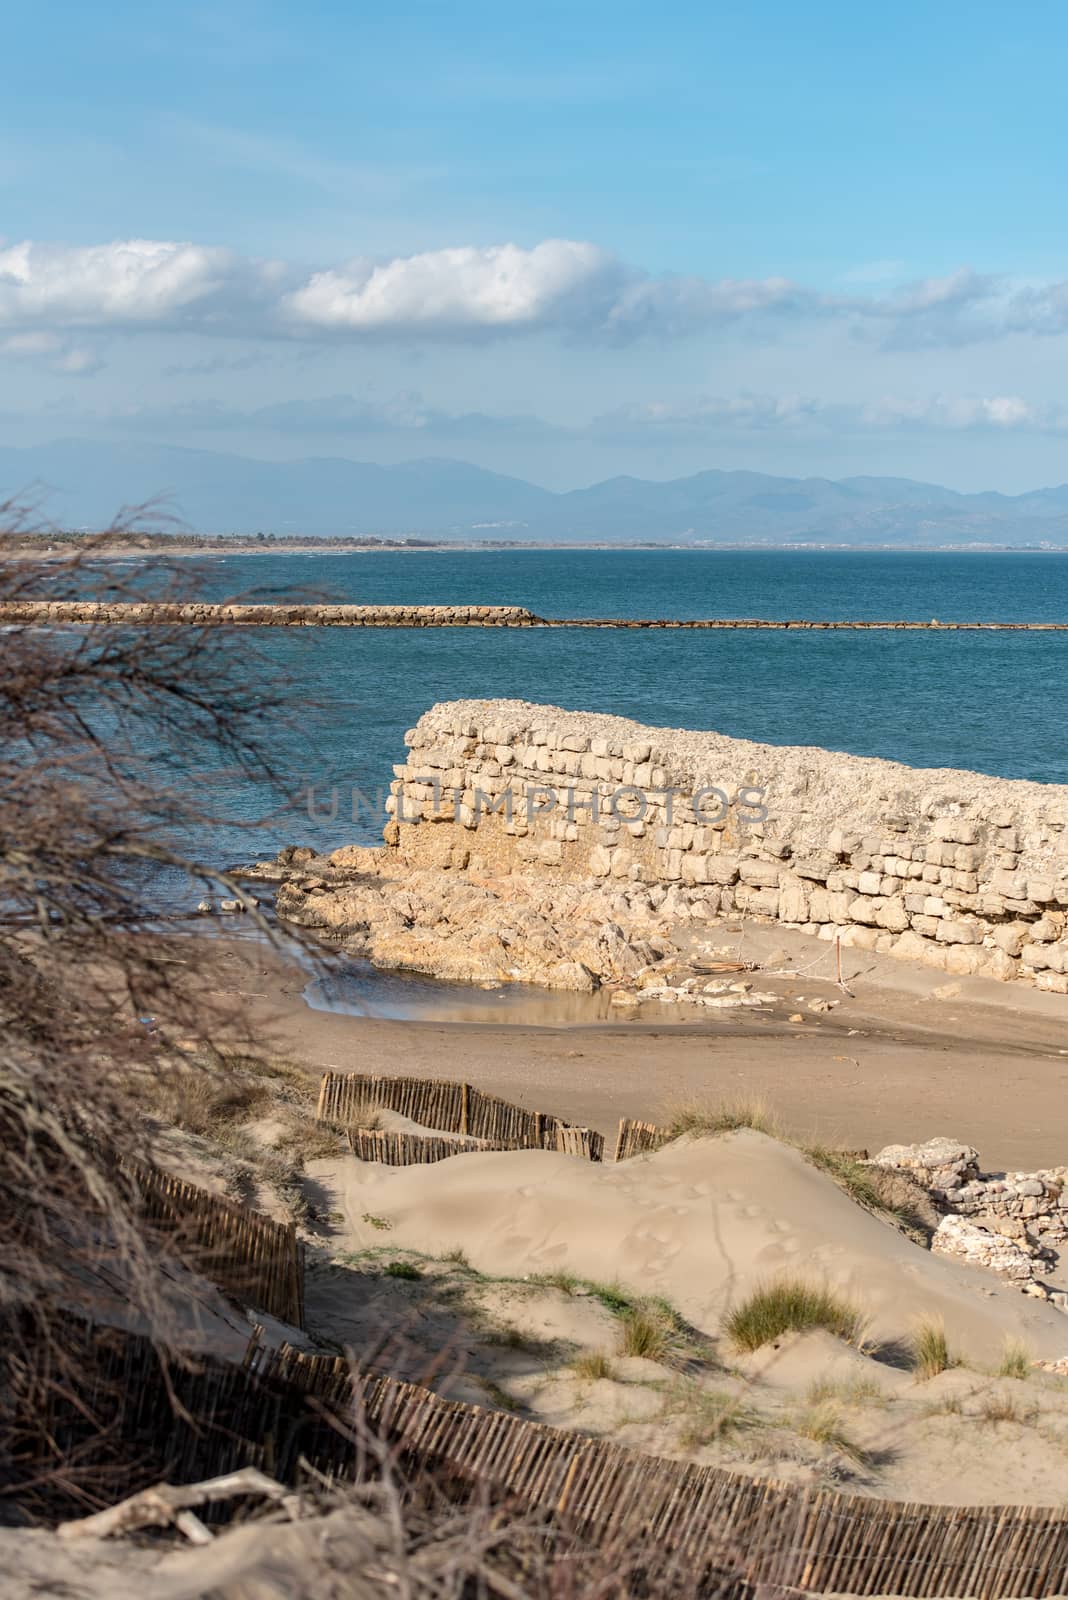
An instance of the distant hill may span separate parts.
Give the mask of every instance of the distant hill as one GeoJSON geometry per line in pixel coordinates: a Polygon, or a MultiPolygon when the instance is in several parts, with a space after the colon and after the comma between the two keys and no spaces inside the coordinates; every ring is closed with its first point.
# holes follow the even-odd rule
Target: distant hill
{"type": "Polygon", "coordinates": [[[751,472],[711,470],[663,483],[623,476],[561,494],[459,461],[427,458],[389,467],[330,456],[272,463],[230,454],[148,445],[66,440],[30,449],[0,448],[0,497],[34,495],[52,521],[65,527],[105,527],[120,507],[162,500],[190,531],[327,535],[430,535],[438,538],[540,540],[882,545],[1051,544],[1068,548],[1068,485],[1009,496],[992,492],[966,494],[904,478],[791,479],[751,472]]]}

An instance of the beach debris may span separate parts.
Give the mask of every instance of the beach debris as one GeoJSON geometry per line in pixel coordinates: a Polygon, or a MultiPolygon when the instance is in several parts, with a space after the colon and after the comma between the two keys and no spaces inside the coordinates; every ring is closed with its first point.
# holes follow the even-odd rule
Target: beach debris
{"type": "Polygon", "coordinates": [[[142,1491],[98,1513],[61,1523],[56,1530],[60,1539],[103,1538],[128,1533],[140,1528],[174,1526],[194,1544],[212,1543],[214,1536],[190,1508],[241,1495],[261,1495],[278,1503],[295,1519],[299,1514],[299,1499],[292,1491],[257,1469],[249,1467],[194,1484],[174,1485],[163,1483],[142,1491]]]}
{"type": "Polygon", "coordinates": [[[236,899],[224,899],[219,901],[219,911],[223,913],[239,913],[244,911],[246,907],[243,901],[236,899]]]}

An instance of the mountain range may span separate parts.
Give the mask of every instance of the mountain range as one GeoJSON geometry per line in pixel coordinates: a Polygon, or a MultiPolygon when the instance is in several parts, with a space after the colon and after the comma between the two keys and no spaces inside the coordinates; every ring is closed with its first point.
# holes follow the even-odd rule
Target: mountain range
{"type": "Polygon", "coordinates": [[[1009,496],[998,492],[966,493],[901,477],[788,478],[747,471],[711,470],[664,482],[621,476],[568,492],[555,492],[454,459],[422,459],[386,466],[338,457],[314,457],[282,462],[148,444],[67,440],[26,449],[0,447],[0,499],[32,500],[41,517],[62,528],[105,528],[121,508],[154,502],[192,532],[332,536],[372,535],[470,540],[889,546],[1068,546],[1068,484],[1009,496]]]}

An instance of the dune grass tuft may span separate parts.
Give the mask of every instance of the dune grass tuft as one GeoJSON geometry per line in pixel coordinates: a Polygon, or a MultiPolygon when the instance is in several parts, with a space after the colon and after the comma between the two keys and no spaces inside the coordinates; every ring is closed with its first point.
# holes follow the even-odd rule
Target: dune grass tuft
{"type": "Polygon", "coordinates": [[[734,1433],[762,1426],[763,1419],[753,1410],[732,1394],[705,1390],[695,1385],[688,1385],[671,1397],[671,1409],[683,1409],[684,1416],[679,1433],[679,1442],[685,1450],[698,1450],[723,1439],[734,1433]]]}
{"type": "Polygon", "coordinates": [[[393,1260],[385,1265],[384,1274],[393,1278],[408,1281],[418,1281],[422,1279],[424,1273],[413,1262],[405,1260],[393,1260]]]}
{"type": "Polygon", "coordinates": [[[640,1357],[657,1362],[665,1363],[677,1358],[680,1353],[679,1330],[675,1319],[664,1306],[653,1301],[638,1301],[620,1314],[619,1355],[640,1357]]]}
{"type": "Polygon", "coordinates": [[[1021,1406],[1012,1395],[992,1393],[985,1396],[981,1404],[979,1414],[982,1421],[990,1424],[1011,1423],[1023,1426],[1033,1425],[1038,1415],[1037,1406],[1021,1406]]]}
{"type": "Polygon", "coordinates": [[[756,1100],[710,1104],[698,1101],[687,1102],[675,1107],[669,1114],[666,1126],[669,1138],[678,1138],[686,1135],[701,1136],[716,1135],[748,1128],[772,1136],[777,1136],[779,1131],[772,1113],[764,1102],[756,1100]]]}
{"type": "Polygon", "coordinates": [[[961,1365],[960,1358],[950,1352],[943,1321],[936,1318],[926,1318],[918,1324],[911,1338],[911,1365],[918,1380],[928,1380],[951,1368],[961,1365]]]}
{"type": "Polygon", "coordinates": [[[809,1407],[818,1407],[829,1402],[836,1402],[849,1406],[873,1405],[883,1407],[888,1403],[887,1393],[874,1379],[864,1378],[836,1380],[823,1378],[814,1380],[809,1386],[806,1396],[809,1407]]]}
{"type": "Polygon", "coordinates": [[[1029,1349],[1020,1341],[1010,1337],[1005,1340],[1000,1363],[997,1369],[997,1376],[1025,1381],[1030,1377],[1032,1368],[1032,1359],[1029,1349]]]}
{"type": "Polygon", "coordinates": [[[858,1465],[866,1465],[869,1459],[867,1452],[862,1449],[847,1431],[838,1408],[833,1403],[825,1402],[809,1408],[798,1416],[795,1423],[795,1431],[803,1437],[832,1450],[858,1465]]]}
{"type": "Polygon", "coordinates": [[[575,1359],[572,1365],[576,1377],[592,1381],[612,1380],[616,1375],[609,1356],[604,1351],[590,1351],[582,1354],[575,1359]]]}
{"type": "Polygon", "coordinates": [[[824,1286],[810,1283],[800,1278],[787,1277],[760,1286],[725,1318],[724,1331],[738,1349],[753,1352],[788,1333],[823,1329],[849,1342],[856,1343],[861,1334],[864,1322],[860,1309],[851,1301],[824,1286]]]}

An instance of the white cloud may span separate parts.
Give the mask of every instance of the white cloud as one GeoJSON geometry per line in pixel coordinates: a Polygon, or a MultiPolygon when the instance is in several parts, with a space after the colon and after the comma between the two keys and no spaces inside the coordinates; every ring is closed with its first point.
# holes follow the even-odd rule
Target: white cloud
{"type": "Polygon", "coordinates": [[[971,396],[936,396],[908,400],[886,397],[861,407],[861,419],[877,427],[907,426],[938,429],[967,430],[987,428],[1002,431],[1061,432],[1068,426],[1068,411],[1056,404],[1030,402],[1017,395],[971,396]]]}
{"type": "Polygon", "coordinates": [[[233,279],[240,267],[239,260],[226,250],[163,241],[131,240],[96,246],[73,248],[24,242],[0,251],[0,324],[43,322],[67,326],[84,325],[159,324],[193,306],[205,304],[233,279]]]}
{"type": "Polygon", "coordinates": [[[1068,431],[1068,408],[1056,404],[1032,402],[1016,395],[970,396],[935,395],[910,398],[883,397],[869,402],[842,402],[801,395],[742,394],[729,397],[698,396],[681,401],[629,403],[596,419],[591,428],[599,434],[636,436],[657,432],[679,436],[730,430],[814,430],[820,432],[858,432],[902,430],[1030,432],[1057,433],[1068,431]]]}
{"type": "Polygon", "coordinates": [[[633,340],[641,337],[682,338],[711,326],[745,321],[777,325],[832,318],[893,348],[951,346],[1021,334],[1048,336],[1068,333],[1068,282],[1016,283],[966,267],[887,291],[847,294],[803,286],[784,276],[744,279],[649,273],[584,240],[549,239],[528,248],[514,243],[441,249],[378,260],[367,258],[312,269],[293,263],[252,260],[225,248],[177,241],[135,239],[90,246],[65,246],[24,241],[0,249],[0,327],[17,336],[76,329],[163,330],[322,342],[363,338],[464,339],[515,336],[549,329],[594,342],[633,340]]]}
{"type": "Polygon", "coordinates": [[[464,247],[428,252],[385,262],[355,261],[344,269],[319,272],[285,300],[285,309],[297,322],[319,328],[372,332],[387,330],[508,329],[559,324],[610,296],[620,271],[609,254],[589,243],[552,239],[526,250],[512,244],[484,248],[464,247]]]}
{"type": "Polygon", "coordinates": [[[8,336],[0,340],[0,356],[36,363],[60,374],[85,376],[100,370],[104,363],[94,350],[72,344],[63,336],[47,330],[35,330],[8,336]]]}

